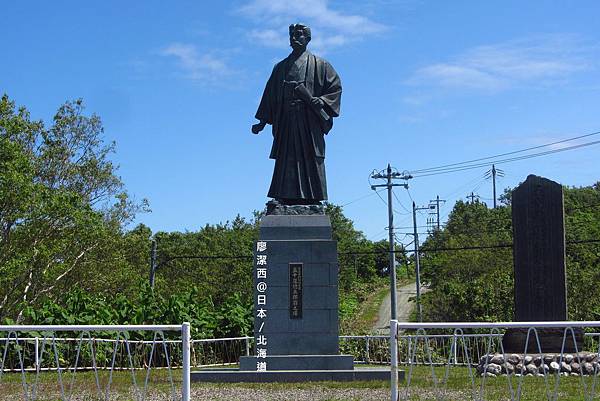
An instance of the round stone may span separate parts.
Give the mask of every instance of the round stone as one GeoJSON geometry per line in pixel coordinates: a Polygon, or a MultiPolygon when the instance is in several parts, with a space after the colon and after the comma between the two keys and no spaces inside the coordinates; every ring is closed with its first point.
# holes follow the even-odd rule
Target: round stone
{"type": "Polygon", "coordinates": [[[490,362],[493,355],[491,354],[485,354],[487,355],[483,355],[480,359],[480,361],[479,363],[483,365],[490,362]]]}
{"type": "Polygon", "coordinates": [[[507,362],[502,365],[502,371],[503,373],[512,374],[514,373],[515,369],[514,365],[511,364],[507,362]]]}
{"type": "Polygon", "coordinates": [[[529,374],[536,375],[538,372],[538,368],[533,364],[528,364],[527,366],[526,364],[526,368],[527,374],[529,374]]]}
{"type": "Polygon", "coordinates": [[[564,372],[571,373],[572,369],[572,368],[569,364],[564,361],[561,364],[561,371],[564,372]]]}
{"type": "Polygon", "coordinates": [[[504,356],[501,354],[495,354],[491,359],[491,363],[495,364],[500,365],[504,364],[505,360],[504,361],[504,356]]]}
{"type": "Polygon", "coordinates": [[[491,363],[487,366],[487,373],[491,373],[495,375],[497,375],[501,373],[501,366],[497,364],[491,363]]]}
{"type": "Polygon", "coordinates": [[[521,357],[517,354],[511,354],[507,359],[508,362],[514,365],[517,365],[520,361],[521,363],[521,357]]]}
{"type": "Polygon", "coordinates": [[[522,363],[518,363],[515,367],[515,372],[519,374],[524,374],[525,372],[525,368],[523,364],[522,363]]]}

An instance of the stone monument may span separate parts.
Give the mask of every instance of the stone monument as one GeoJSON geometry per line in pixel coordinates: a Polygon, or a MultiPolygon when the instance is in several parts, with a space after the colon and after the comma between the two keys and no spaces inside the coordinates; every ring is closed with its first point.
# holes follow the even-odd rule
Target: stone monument
{"type": "MultiPolygon", "coordinates": [[[[529,175],[524,183],[515,189],[512,194],[513,251],[514,269],[514,321],[565,321],[567,317],[567,301],[565,255],[565,239],[563,193],[561,185],[545,178],[529,175]]],[[[537,329],[542,352],[560,352],[564,329],[537,329]]],[[[507,331],[503,339],[504,352],[524,352],[527,329],[514,329],[507,331]]],[[[540,352],[535,337],[531,334],[527,352],[540,352]]],[[[575,347],[569,332],[565,344],[565,352],[575,352],[575,347]]],[[[576,332],[577,342],[582,341],[582,332],[576,332]]],[[[577,348],[581,351],[581,343],[577,348]]]]}
{"type": "Polygon", "coordinates": [[[261,219],[259,238],[255,245],[254,290],[254,315],[255,355],[241,357],[239,371],[192,372],[193,379],[205,381],[257,381],[390,380],[389,369],[355,369],[352,355],[339,355],[338,286],[338,266],[337,243],[332,238],[332,226],[321,202],[328,199],[325,170],[325,136],[332,128],[334,118],[339,116],[342,89],[339,76],[328,62],[310,53],[306,48],[311,38],[311,29],[302,24],[294,24],[289,27],[291,54],[275,66],[264,91],[256,116],[259,122],[252,126],[252,132],[257,135],[268,124],[272,126],[273,142],[270,156],[275,162],[265,216],[261,219]]]}
{"type": "Polygon", "coordinates": [[[268,215],[262,218],[260,226],[260,240],[256,243],[255,276],[255,357],[243,357],[240,361],[240,370],[266,371],[273,370],[353,370],[353,357],[348,355],[339,355],[338,306],[338,276],[337,243],[331,239],[331,226],[328,216],[318,215],[268,215]]]}

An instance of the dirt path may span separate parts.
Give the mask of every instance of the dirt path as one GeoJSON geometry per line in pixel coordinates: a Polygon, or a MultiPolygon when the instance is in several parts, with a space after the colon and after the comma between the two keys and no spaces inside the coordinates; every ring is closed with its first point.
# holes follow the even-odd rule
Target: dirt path
{"type": "MultiPolygon", "coordinates": [[[[415,283],[411,283],[397,288],[397,318],[399,322],[405,322],[409,321],[410,314],[413,310],[416,304],[408,299],[416,295],[416,290],[415,283]]],[[[377,321],[372,330],[378,333],[388,334],[389,330],[389,322],[391,313],[390,299],[392,295],[388,292],[380,307],[377,321]]],[[[422,288],[421,293],[427,292],[427,288],[422,288]]]]}

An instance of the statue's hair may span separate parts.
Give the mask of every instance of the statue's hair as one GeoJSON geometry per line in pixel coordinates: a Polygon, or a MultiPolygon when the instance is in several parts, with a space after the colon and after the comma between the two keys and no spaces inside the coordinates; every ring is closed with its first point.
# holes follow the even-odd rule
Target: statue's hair
{"type": "Polygon", "coordinates": [[[311,28],[301,23],[297,23],[295,24],[291,24],[289,27],[289,35],[291,36],[295,30],[299,28],[303,30],[305,35],[310,42],[311,36],[311,28]]]}

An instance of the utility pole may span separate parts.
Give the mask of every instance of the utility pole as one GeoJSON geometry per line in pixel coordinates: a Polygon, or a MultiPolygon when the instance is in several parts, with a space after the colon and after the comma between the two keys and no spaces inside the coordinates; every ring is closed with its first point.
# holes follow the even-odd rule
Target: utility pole
{"type": "Polygon", "coordinates": [[[496,171],[494,163],[492,166],[492,170],[493,188],[493,206],[494,210],[497,206],[496,201],[496,171]]]}
{"type": "MultiPolygon", "coordinates": [[[[390,335],[391,381],[391,387],[397,389],[398,383],[398,359],[397,324],[397,299],[396,276],[395,242],[394,231],[392,197],[392,188],[395,186],[402,186],[408,190],[408,183],[395,184],[391,181],[394,179],[400,179],[407,180],[413,177],[409,175],[393,171],[389,163],[384,175],[383,171],[371,174],[371,178],[376,179],[386,179],[386,184],[371,185],[371,189],[374,190],[379,187],[386,187],[388,194],[388,200],[387,204],[388,208],[389,247],[389,262],[391,302],[390,335]]],[[[392,397],[398,398],[397,394],[392,397]]]]}
{"type": "Polygon", "coordinates": [[[496,184],[496,177],[503,177],[504,175],[504,171],[500,169],[496,169],[494,164],[493,163],[491,170],[486,171],[485,178],[487,179],[492,178],[493,188],[493,209],[497,208],[497,203],[496,184]]]}
{"type": "Polygon", "coordinates": [[[395,186],[401,186],[407,189],[409,183],[395,184],[391,181],[394,179],[400,179],[407,180],[413,177],[412,176],[397,172],[393,172],[389,163],[384,174],[383,171],[371,174],[371,178],[376,179],[386,179],[386,184],[371,185],[371,189],[375,190],[380,187],[386,187],[387,189],[388,200],[387,204],[388,208],[389,250],[389,262],[391,302],[391,320],[397,320],[397,301],[396,278],[395,242],[394,231],[392,199],[392,188],[395,186]]]}
{"type": "Polygon", "coordinates": [[[475,195],[472,191],[471,194],[466,196],[466,197],[470,199],[472,204],[473,204],[476,198],[479,199],[480,197],[479,195],[475,195]]]}
{"type": "Polygon", "coordinates": [[[150,270],[149,279],[149,283],[152,290],[154,287],[155,276],[156,266],[156,262],[157,246],[156,239],[152,239],[151,241],[150,270]]]}
{"type": "Polygon", "coordinates": [[[415,263],[416,285],[416,290],[417,312],[418,321],[422,323],[422,310],[420,298],[421,283],[420,282],[420,268],[419,245],[418,232],[417,227],[416,214],[417,210],[428,210],[436,207],[432,205],[425,207],[416,207],[414,200],[412,204],[413,214],[413,218],[414,252],[415,263]]]}
{"type": "Polygon", "coordinates": [[[440,202],[445,203],[446,201],[439,198],[439,195],[437,195],[435,200],[430,200],[430,207],[435,204],[436,213],[436,223],[437,229],[439,232],[440,228],[440,202]]]}

